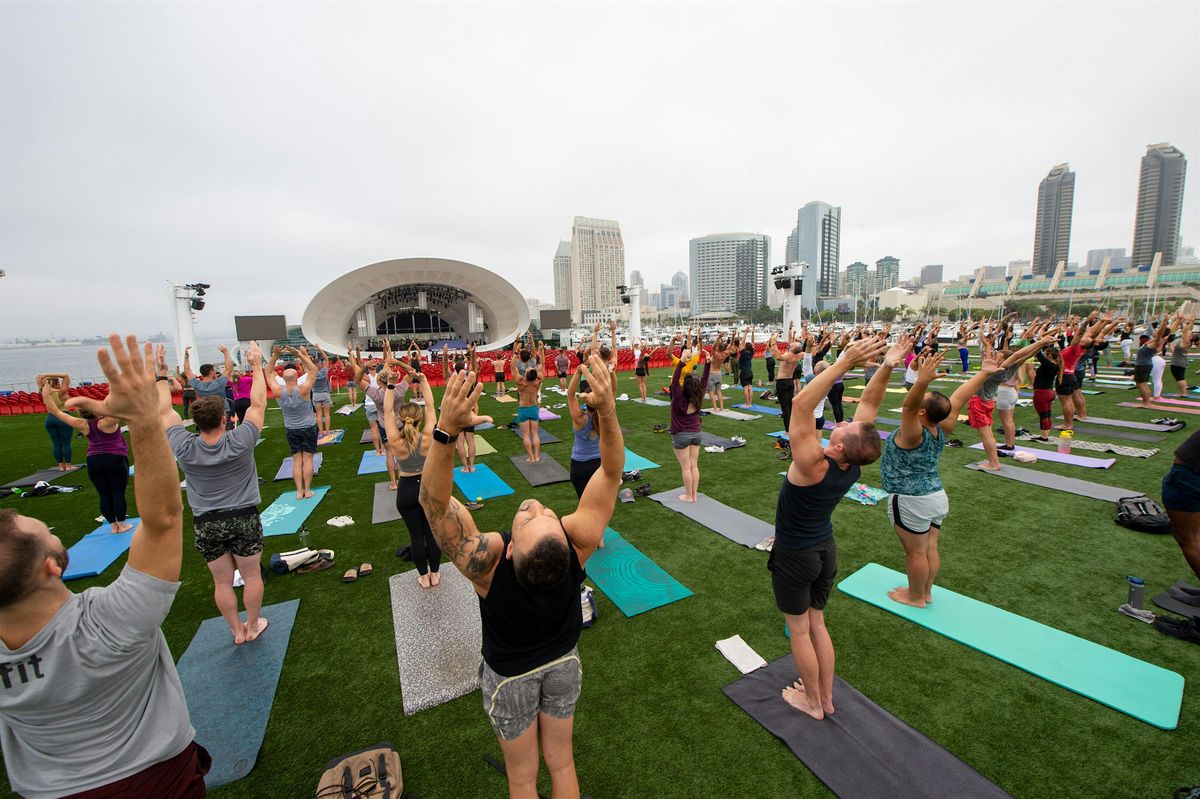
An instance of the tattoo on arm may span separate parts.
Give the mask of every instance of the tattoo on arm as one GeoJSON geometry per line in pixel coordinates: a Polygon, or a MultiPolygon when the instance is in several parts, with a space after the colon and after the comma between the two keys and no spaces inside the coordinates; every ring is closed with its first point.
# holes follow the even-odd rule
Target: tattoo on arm
{"type": "Polygon", "coordinates": [[[453,497],[443,500],[434,496],[423,482],[420,491],[420,502],[426,510],[431,527],[440,546],[468,579],[475,580],[486,576],[495,565],[495,557],[490,550],[486,539],[479,533],[465,508],[453,497]]]}

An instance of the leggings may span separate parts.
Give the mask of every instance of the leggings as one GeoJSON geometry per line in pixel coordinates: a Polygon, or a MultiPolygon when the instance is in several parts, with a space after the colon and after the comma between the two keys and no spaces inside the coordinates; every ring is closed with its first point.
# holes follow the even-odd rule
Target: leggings
{"type": "Polygon", "coordinates": [[[101,516],[109,523],[126,521],[127,516],[126,490],[129,476],[128,457],[114,454],[87,455],[88,476],[99,494],[101,516]]]}
{"type": "Polygon", "coordinates": [[[1161,396],[1163,387],[1163,376],[1166,366],[1166,361],[1160,355],[1154,355],[1152,361],[1151,375],[1152,391],[1152,397],[1157,398],[1161,396]]]}
{"type": "Polygon", "coordinates": [[[441,560],[441,551],[433,535],[425,513],[418,501],[421,475],[400,477],[396,498],[396,507],[407,527],[410,537],[412,558],[420,575],[425,575],[428,571],[438,572],[441,560]]]}
{"type": "Polygon", "coordinates": [[[965,347],[961,347],[958,349],[959,357],[961,362],[962,372],[966,373],[969,369],[969,349],[965,347]]]}
{"type": "Polygon", "coordinates": [[[776,380],[775,375],[776,362],[774,358],[767,358],[765,361],[767,372],[768,381],[772,382],[776,380]]]}
{"type": "Polygon", "coordinates": [[[592,476],[601,466],[601,459],[597,458],[592,460],[580,461],[571,458],[570,479],[578,497],[581,497],[588,482],[592,476]]]}
{"type": "Polygon", "coordinates": [[[843,405],[842,401],[844,392],[844,384],[841,382],[836,382],[831,388],[827,396],[830,405],[836,422],[841,423],[844,417],[843,405]]]}
{"type": "Polygon", "coordinates": [[[54,459],[56,463],[70,463],[72,459],[72,441],[75,431],[73,427],[52,415],[46,415],[45,427],[51,439],[54,459]]]}
{"type": "Polygon", "coordinates": [[[233,401],[233,409],[239,424],[243,422],[245,415],[251,404],[251,399],[248,397],[243,397],[233,401]]]}
{"type": "Polygon", "coordinates": [[[1052,428],[1053,404],[1056,393],[1052,387],[1051,389],[1034,389],[1033,396],[1033,405],[1038,414],[1039,418],[1040,429],[1044,432],[1048,431],[1052,428]]]}
{"type": "Polygon", "coordinates": [[[790,378],[776,380],[776,397],[780,405],[784,430],[787,431],[790,429],[790,417],[795,389],[795,380],[790,378]]]}

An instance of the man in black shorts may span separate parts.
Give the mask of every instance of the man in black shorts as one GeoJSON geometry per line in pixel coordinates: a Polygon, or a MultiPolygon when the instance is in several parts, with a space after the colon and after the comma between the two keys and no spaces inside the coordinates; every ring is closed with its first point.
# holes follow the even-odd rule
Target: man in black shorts
{"type": "Polygon", "coordinates": [[[750,329],[750,338],[745,340],[741,349],[738,353],[737,359],[739,383],[744,393],[744,403],[743,407],[748,408],[752,405],[753,361],[755,353],[755,335],[753,324],[750,329]]]}
{"type": "Polygon", "coordinates": [[[792,460],[778,496],[774,543],[768,563],[777,606],[785,616],[800,681],[783,689],[783,699],[795,708],[819,720],[834,710],[832,698],[835,654],[823,614],[837,572],[836,553],[831,519],[834,508],[860,475],[862,466],[878,460],[882,449],[874,421],[892,371],[890,367],[903,359],[907,348],[902,344],[888,350],[885,338],[871,336],[848,345],[840,358],[813,378],[794,398],[789,431],[792,460]],[[850,370],[885,355],[883,364],[864,392],[852,422],[845,422],[830,432],[829,443],[822,447],[821,436],[810,421],[834,382],[850,370]]]}

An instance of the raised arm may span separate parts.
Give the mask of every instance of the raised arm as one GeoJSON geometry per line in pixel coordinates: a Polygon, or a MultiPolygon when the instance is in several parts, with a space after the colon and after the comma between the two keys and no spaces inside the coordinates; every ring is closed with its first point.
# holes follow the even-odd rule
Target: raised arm
{"type": "Polygon", "coordinates": [[[536,367],[538,379],[544,379],[546,373],[545,352],[545,341],[538,342],[538,347],[536,353],[536,367]]]}
{"type": "Polygon", "coordinates": [[[185,379],[189,381],[195,378],[195,375],[192,371],[190,365],[190,345],[189,347],[185,347],[183,365],[183,372],[185,379]]]}
{"type": "Polygon", "coordinates": [[[222,354],[224,363],[222,373],[227,380],[231,380],[234,365],[228,348],[222,344],[218,348],[222,354]]]}
{"type": "Polygon", "coordinates": [[[982,386],[986,379],[1002,369],[1000,359],[986,340],[981,336],[981,365],[979,371],[966,382],[960,385],[950,397],[950,411],[946,418],[939,423],[939,427],[948,435],[952,433],[957,424],[959,413],[970,397],[976,394],[982,386]]]}
{"type": "Polygon", "coordinates": [[[318,369],[316,365],[307,352],[306,348],[292,349],[292,352],[298,356],[308,379],[302,384],[297,387],[298,394],[306,399],[310,397],[318,369]]]}
{"type": "Polygon", "coordinates": [[[1001,368],[1006,369],[1012,366],[1020,364],[1027,360],[1040,350],[1053,343],[1054,339],[1051,337],[1044,337],[1014,352],[1001,363],[1001,368]]]}
{"type": "Polygon", "coordinates": [[[599,427],[601,466],[588,481],[575,512],[563,517],[562,524],[577,552],[581,564],[585,563],[603,539],[604,531],[612,515],[621,483],[625,457],[623,436],[617,419],[611,381],[606,378],[607,366],[598,356],[592,356],[587,365],[581,365],[577,371],[584,371],[591,391],[583,396],[586,403],[596,409],[599,427]]]}
{"type": "Polygon", "coordinates": [[[874,338],[857,342],[847,347],[844,357],[831,364],[804,386],[793,400],[790,423],[788,431],[792,454],[792,465],[789,469],[789,479],[796,484],[806,484],[809,471],[824,458],[820,434],[813,422],[815,409],[824,399],[835,382],[851,368],[863,364],[885,352],[886,342],[874,338]]]}
{"type": "Polygon", "coordinates": [[[267,405],[267,383],[265,374],[262,367],[262,353],[257,341],[251,341],[246,352],[246,357],[252,376],[252,382],[250,398],[251,404],[245,414],[245,420],[251,422],[261,431],[265,425],[265,412],[267,405]]]}
{"type": "Polygon", "coordinates": [[[587,421],[587,414],[582,409],[577,396],[581,373],[582,370],[577,368],[570,378],[567,389],[567,404],[572,419],[573,429],[577,431],[583,429],[587,421]]]}
{"type": "Polygon", "coordinates": [[[940,353],[927,352],[917,357],[915,367],[917,378],[906,394],[902,407],[901,423],[896,442],[902,449],[912,449],[920,445],[923,438],[923,426],[920,420],[919,412],[923,406],[926,393],[932,381],[936,378],[937,368],[943,361],[944,355],[940,353]]]}
{"type": "MultiPolygon", "coordinates": [[[[863,393],[854,415],[854,422],[874,422],[877,416],[879,407],[882,403],[893,370],[904,363],[904,359],[913,346],[912,337],[901,333],[896,343],[887,351],[863,393]]],[[[867,337],[858,341],[870,342],[873,337],[867,337]]],[[[886,342],[886,337],[879,340],[886,342]]]]}
{"type": "Polygon", "coordinates": [[[274,345],[265,371],[266,385],[269,396],[280,397],[280,389],[278,385],[275,381],[276,374],[276,366],[280,356],[284,350],[278,345],[274,345]]]}
{"type": "Polygon", "coordinates": [[[385,369],[381,376],[386,380],[383,404],[384,428],[387,439],[387,448],[391,451],[401,455],[407,453],[407,447],[399,431],[396,418],[395,405],[395,388],[391,381],[392,377],[391,372],[385,369]]]}
{"type": "Polygon", "coordinates": [[[42,389],[42,396],[48,412],[56,418],[64,422],[80,433],[87,434],[89,430],[89,426],[85,420],[67,413],[58,406],[56,390],[45,384],[42,389]]]}

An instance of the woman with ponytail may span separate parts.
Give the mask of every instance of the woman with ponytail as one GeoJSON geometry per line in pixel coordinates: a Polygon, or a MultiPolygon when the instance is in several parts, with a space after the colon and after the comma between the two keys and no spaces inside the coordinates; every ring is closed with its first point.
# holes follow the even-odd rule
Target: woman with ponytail
{"type": "Polygon", "coordinates": [[[694,369],[681,379],[687,361],[680,359],[676,365],[670,386],[671,398],[671,418],[670,429],[675,456],[680,463],[684,492],[678,497],[681,501],[695,502],[697,498],[699,479],[698,461],[701,442],[701,418],[699,413],[703,400],[711,366],[702,348],[698,347],[696,357],[703,361],[704,366],[702,375],[697,375],[694,369]]]}
{"type": "MultiPolygon", "coordinates": [[[[581,498],[590,478],[601,466],[599,431],[599,422],[596,409],[580,404],[577,396],[581,380],[580,369],[572,375],[567,388],[567,402],[571,417],[574,434],[571,456],[570,475],[571,482],[577,494],[581,498]]],[[[586,386],[582,389],[586,392],[590,389],[586,386]]]]}

